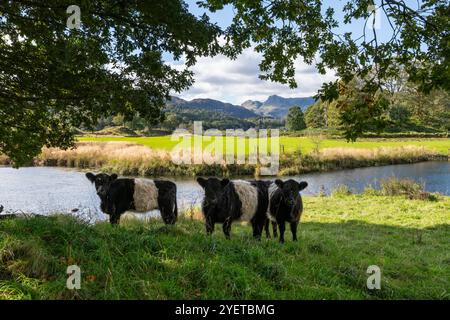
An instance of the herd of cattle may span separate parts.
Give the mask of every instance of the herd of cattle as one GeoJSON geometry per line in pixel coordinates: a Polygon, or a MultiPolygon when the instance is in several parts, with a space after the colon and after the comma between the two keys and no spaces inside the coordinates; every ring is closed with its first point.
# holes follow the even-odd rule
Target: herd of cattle
{"type": "MultiPolygon", "coordinates": [[[[279,241],[284,243],[285,224],[289,222],[293,240],[297,241],[297,229],[303,209],[300,191],[307,187],[307,182],[297,182],[293,180],[282,181],[278,179],[274,181],[238,180],[221,179],[213,177],[207,179],[198,177],[197,181],[204,190],[205,194],[202,204],[202,210],[205,220],[206,231],[209,235],[214,231],[215,223],[222,223],[225,237],[230,238],[231,225],[233,221],[249,221],[252,225],[254,238],[260,239],[264,228],[268,237],[270,237],[270,224],[272,224],[273,234],[277,238],[277,227],[279,231],[279,241]]],[[[87,173],[86,177],[95,185],[96,191],[101,201],[101,210],[108,215],[112,224],[117,224],[120,220],[120,216],[127,211],[145,212],[156,209],[160,210],[163,221],[167,224],[175,224],[178,214],[176,195],[177,191],[176,184],[170,181],[159,180],[120,178],[115,174],[110,175],[103,173],[97,174],[87,173]]]]}

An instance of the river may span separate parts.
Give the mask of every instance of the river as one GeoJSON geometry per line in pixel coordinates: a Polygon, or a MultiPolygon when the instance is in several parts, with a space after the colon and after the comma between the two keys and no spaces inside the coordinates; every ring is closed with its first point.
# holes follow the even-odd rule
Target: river
{"type": "MultiPolygon", "coordinates": [[[[27,213],[46,214],[58,212],[75,214],[90,221],[104,220],[107,216],[100,212],[99,201],[92,184],[85,177],[84,172],[62,168],[48,167],[28,167],[17,169],[6,167],[0,167],[0,205],[4,205],[4,213],[23,212],[27,213]]],[[[282,177],[283,180],[290,178],[307,181],[309,185],[302,194],[309,195],[315,195],[321,192],[330,193],[337,185],[347,185],[354,192],[362,192],[366,186],[371,185],[378,189],[380,179],[394,176],[400,178],[409,178],[424,184],[427,191],[450,195],[450,162],[444,162],[436,161],[402,165],[396,165],[353,169],[321,173],[306,174],[293,177],[282,177]]],[[[199,204],[203,196],[203,192],[201,188],[193,178],[169,178],[177,184],[179,209],[199,204]]]]}

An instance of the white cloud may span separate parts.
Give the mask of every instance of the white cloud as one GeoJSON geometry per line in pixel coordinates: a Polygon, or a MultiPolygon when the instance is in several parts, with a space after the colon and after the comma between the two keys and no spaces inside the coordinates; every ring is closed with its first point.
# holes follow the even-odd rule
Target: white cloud
{"type": "MultiPolygon", "coordinates": [[[[189,90],[175,95],[187,100],[199,98],[211,98],[235,104],[240,104],[246,100],[257,100],[264,101],[270,95],[279,95],[285,97],[303,97],[315,95],[323,83],[331,81],[335,79],[334,73],[330,71],[325,75],[321,75],[314,66],[308,65],[300,60],[296,62],[296,77],[298,88],[292,90],[286,85],[258,79],[259,71],[259,64],[262,56],[250,48],[242,53],[236,60],[232,60],[222,55],[211,58],[200,58],[195,66],[191,67],[194,74],[195,83],[189,90]]],[[[178,68],[184,67],[178,63],[173,65],[178,68]]]]}

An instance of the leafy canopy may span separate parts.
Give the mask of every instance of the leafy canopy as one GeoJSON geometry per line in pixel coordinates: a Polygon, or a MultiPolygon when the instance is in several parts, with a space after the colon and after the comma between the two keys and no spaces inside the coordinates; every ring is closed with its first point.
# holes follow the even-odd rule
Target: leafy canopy
{"type": "Polygon", "coordinates": [[[301,58],[308,63],[315,63],[322,74],[328,69],[335,70],[340,81],[324,84],[317,96],[328,102],[348,93],[350,103],[340,104],[341,121],[348,139],[355,139],[369,126],[383,129],[383,114],[388,105],[380,92],[385,89],[386,79],[396,75],[400,67],[424,94],[438,88],[450,91],[449,57],[450,53],[450,6],[448,0],[405,1],[401,0],[344,0],[344,21],[336,21],[334,9],[325,8],[321,0],[273,0],[255,1],[233,0],[201,0],[199,5],[213,12],[222,10],[227,4],[233,6],[235,15],[230,26],[224,29],[210,22],[208,16],[197,17],[190,13],[185,2],[181,0],[117,1],[79,1],[81,12],[81,29],[68,29],[66,8],[73,2],[62,0],[6,0],[0,2],[0,150],[11,158],[15,165],[22,165],[38,154],[42,146],[69,147],[73,145],[73,129],[81,126],[93,127],[99,118],[121,114],[129,121],[137,113],[151,123],[161,122],[164,117],[161,110],[170,91],[181,91],[192,85],[192,74],[189,70],[199,56],[212,56],[221,53],[233,58],[245,49],[253,46],[264,57],[260,64],[261,78],[286,84],[295,89],[295,60],[301,58]],[[357,20],[369,21],[375,7],[387,18],[389,26],[380,30],[375,28],[359,37],[349,33],[337,34],[336,30],[339,25],[352,23],[357,20]],[[172,55],[176,59],[185,58],[187,69],[179,70],[164,62],[163,53],[172,55]],[[388,41],[380,41],[379,32],[392,34],[388,41]],[[358,81],[357,92],[348,88],[352,81],[358,81]],[[225,38],[225,45],[218,41],[225,38]]]}
{"type": "Polygon", "coordinates": [[[334,70],[339,80],[324,84],[316,97],[331,102],[340,96],[348,94],[350,103],[340,104],[341,121],[348,139],[355,140],[368,127],[383,129],[386,123],[382,116],[388,105],[380,92],[386,89],[386,79],[405,71],[410,81],[416,84],[421,92],[428,93],[435,89],[450,91],[450,2],[446,0],[420,0],[416,1],[392,0],[352,0],[332,1],[343,6],[343,20],[338,22],[334,8],[326,8],[322,0],[288,0],[256,1],[234,0],[202,0],[201,4],[212,11],[220,10],[226,5],[232,5],[236,12],[232,25],[225,31],[229,46],[238,52],[244,47],[253,47],[264,56],[260,65],[261,78],[288,84],[292,89],[297,86],[295,79],[295,59],[301,58],[308,63],[316,63],[319,72],[324,73],[329,69],[334,70]],[[351,33],[338,34],[338,26],[355,23],[362,20],[364,27],[359,36],[351,33]],[[356,80],[358,93],[352,90],[354,84],[348,85],[356,80]],[[384,23],[381,28],[377,28],[378,19],[384,23]]]}
{"type": "Polygon", "coordinates": [[[73,145],[72,129],[82,126],[93,127],[101,116],[123,114],[128,121],[137,113],[152,123],[163,121],[162,109],[170,90],[181,91],[192,84],[192,73],[188,70],[177,70],[163,62],[162,55],[165,51],[177,58],[184,56],[187,66],[193,65],[198,56],[215,55],[219,49],[217,39],[221,30],[209,22],[207,15],[197,18],[189,12],[185,3],[177,0],[151,1],[81,1],[81,29],[69,29],[66,24],[69,15],[65,11],[74,1],[49,0],[43,1],[16,0],[0,2],[0,150],[11,158],[16,165],[22,165],[40,152],[42,146],[69,147],[73,145]]]}

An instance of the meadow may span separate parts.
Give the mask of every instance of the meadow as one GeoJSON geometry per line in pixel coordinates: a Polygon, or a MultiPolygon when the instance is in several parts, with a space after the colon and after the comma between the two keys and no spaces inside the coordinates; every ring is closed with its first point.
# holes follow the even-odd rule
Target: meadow
{"type": "MultiPolygon", "coordinates": [[[[441,154],[448,155],[450,148],[450,138],[413,138],[401,138],[393,139],[389,138],[383,139],[372,138],[368,139],[359,139],[355,142],[348,142],[344,139],[327,139],[316,136],[312,137],[300,137],[280,136],[280,146],[282,150],[287,153],[297,152],[308,153],[317,149],[334,148],[355,148],[370,149],[384,147],[394,148],[409,145],[428,148],[441,154]]],[[[116,141],[134,143],[146,146],[154,150],[162,150],[169,151],[179,143],[179,141],[172,141],[170,136],[146,137],[114,137],[78,137],[78,141],[105,142],[116,141]]],[[[210,137],[203,137],[203,148],[217,139],[225,140],[225,137],[212,138],[210,137]]],[[[248,154],[248,141],[246,144],[246,151],[248,154]]],[[[221,143],[225,146],[225,141],[221,143]]]]}
{"type": "Polygon", "coordinates": [[[250,226],[233,224],[231,240],[226,240],[218,226],[212,237],[206,236],[203,223],[194,218],[198,213],[186,213],[175,226],[164,226],[160,219],[152,219],[146,222],[128,221],[119,226],[112,226],[107,223],[89,225],[72,217],[59,215],[25,219],[0,219],[0,299],[450,299],[450,197],[438,196],[433,200],[411,200],[403,196],[352,195],[336,191],[332,197],[304,197],[305,209],[299,229],[299,242],[292,242],[289,231],[284,246],[273,239],[263,238],[261,242],[252,239],[250,226]],[[73,264],[79,265],[82,272],[81,290],[66,290],[66,267],[73,264]],[[366,288],[367,269],[372,264],[381,268],[381,290],[370,290],[366,288]]]}

